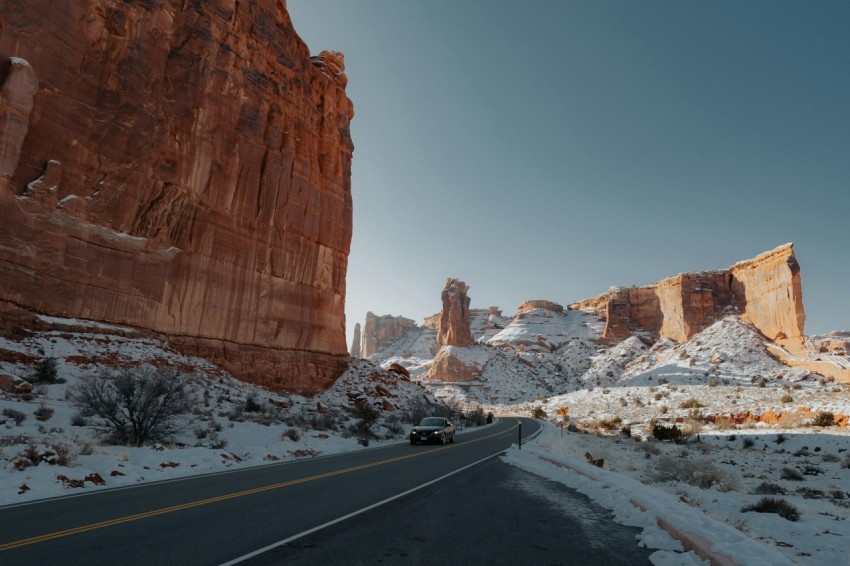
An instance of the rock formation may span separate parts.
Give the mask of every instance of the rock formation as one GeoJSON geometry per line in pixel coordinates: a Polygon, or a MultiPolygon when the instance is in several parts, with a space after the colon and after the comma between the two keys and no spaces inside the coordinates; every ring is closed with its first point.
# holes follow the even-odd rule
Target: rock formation
{"type": "Polygon", "coordinates": [[[469,287],[466,283],[457,279],[447,278],[446,283],[441,295],[442,307],[438,336],[438,343],[442,346],[455,346],[464,347],[473,344],[474,340],[470,327],[470,299],[467,295],[469,287]]]}
{"type": "Polygon", "coordinates": [[[356,323],[354,328],[353,337],[352,343],[350,351],[350,355],[354,358],[361,358],[361,327],[359,323],[356,323]]]}
{"type": "Polygon", "coordinates": [[[601,296],[571,304],[570,308],[597,311],[607,319],[603,338],[614,340],[622,339],[637,331],[644,331],[682,343],[726,314],[737,313],[771,340],[802,340],[805,315],[803,308],[799,265],[793,251],[793,244],[786,244],[750,260],[741,262],[726,270],[682,274],[665,279],[656,284],[638,288],[616,288],[601,296]]]}
{"type": "MultiPolygon", "coordinates": [[[[546,300],[528,300],[520,304],[517,309],[516,315],[519,316],[532,310],[537,309],[544,309],[552,312],[559,313],[563,312],[564,309],[562,305],[546,300]]],[[[499,311],[499,316],[502,314],[499,311]]]]}
{"type": "Polygon", "coordinates": [[[361,358],[368,358],[376,352],[393,344],[409,332],[419,328],[413,320],[400,316],[385,315],[380,317],[371,312],[367,312],[365,324],[362,333],[361,358]]]}
{"type": "Polygon", "coordinates": [[[206,357],[238,377],[280,390],[311,393],[327,388],[348,364],[344,316],[345,278],[352,228],[350,170],[353,148],[348,128],[354,110],[344,91],[346,79],[342,54],[325,52],[311,60],[307,47],[295,32],[284,2],[222,0],[207,2],[92,0],[58,4],[49,0],[3,0],[0,13],[0,304],[47,314],[119,323],[159,333],[189,354],[206,357]]]}
{"type": "Polygon", "coordinates": [[[850,332],[844,331],[836,331],[825,335],[811,336],[810,339],[818,352],[850,357],[850,332]]]}

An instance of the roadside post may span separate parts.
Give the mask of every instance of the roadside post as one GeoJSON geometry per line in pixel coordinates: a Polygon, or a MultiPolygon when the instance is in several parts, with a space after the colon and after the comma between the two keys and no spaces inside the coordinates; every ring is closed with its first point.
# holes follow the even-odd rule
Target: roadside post
{"type": "Polygon", "coordinates": [[[518,422],[518,446],[521,451],[522,443],[522,426],[521,422],[518,422]]]}

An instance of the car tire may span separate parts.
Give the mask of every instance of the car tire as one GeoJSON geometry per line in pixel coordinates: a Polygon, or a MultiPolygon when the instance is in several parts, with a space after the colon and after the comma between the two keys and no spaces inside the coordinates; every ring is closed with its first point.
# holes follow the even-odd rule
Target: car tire
{"type": "Polygon", "coordinates": [[[411,439],[410,442],[411,445],[415,445],[417,444],[415,440],[411,439]]]}
{"type": "Polygon", "coordinates": [[[443,434],[442,436],[441,434],[440,441],[441,445],[445,445],[447,441],[446,438],[445,434],[443,434]]]}
{"type": "Polygon", "coordinates": [[[454,443],[455,441],[455,436],[453,432],[450,439],[450,443],[454,443]]]}

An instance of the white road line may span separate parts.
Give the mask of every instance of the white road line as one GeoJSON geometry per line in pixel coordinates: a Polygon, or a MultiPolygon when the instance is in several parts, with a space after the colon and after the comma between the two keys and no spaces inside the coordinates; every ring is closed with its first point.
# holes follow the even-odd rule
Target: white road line
{"type": "Polygon", "coordinates": [[[500,451],[449,473],[403,492],[378,502],[325,523],[269,545],[229,561],[221,564],[220,566],[229,566],[237,564],[266,552],[280,546],[284,545],[333,525],[369,511],[395,500],[401,498],[445,479],[502,454],[505,450],[500,451]]]}

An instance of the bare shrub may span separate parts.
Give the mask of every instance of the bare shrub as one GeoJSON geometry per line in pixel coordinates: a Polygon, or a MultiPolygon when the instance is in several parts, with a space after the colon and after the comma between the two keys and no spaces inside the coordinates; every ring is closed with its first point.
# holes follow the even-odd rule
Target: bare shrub
{"type": "Polygon", "coordinates": [[[710,460],[692,460],[684,458],[674,458],[667,456],[662,456],[657,461],[652,471],[652,479],[657,482],[672,481],[680,481],[704,489],[715,486],[721,491],[729,491],[734,489],[737,484],[734,478],[722,470],[718,469],[710,460]]]}
{"type": "Polygon", "coordinates": [[[33,383],[40,383],[49,384],[58,383],[62,381],[58,378],[57,365],[56,359],[52,357],[45,357],[38,362],[32,372],[30,379],[33,383]]]}
{"type": "Polygon", "coordinates": [[[86,456],[94,454],[94,447],[91,441],[87,439],[76,437],[73,442],[77,445],[79,455],[86,456]]]}
{"type": "Polygon", "coordinates": [[[781,401],[783,404],[792,403],[794,402],[793,396],[789,394],[786,394],[781,397],[781,401]]]}
{"type": "Polygon", "coordinates": [[[780,475],[781,479],[792,481],[804,481],[803,475],[800,471],[795,468],[787,467],[783,467],[780,471],[780,475]]]}
{"type": "Polygon", "coordinates": [[[610,432],[616,430],[620,429],[622,426],[622,420],[619,416],[615,416],[608,419],[603,419],[598,422],[598,426],[603,429],[610,432]]]}
{"type": "Polygon", "coordinates": [[[192,399],[185,389],[183,376],[173,369],[165,367],[156,369],[142,367],[122,370],[115,373],[107,372],[85,378],[72,388],[71,401],[85,415],[97,416],[101,420],[97,427],[100,432],[108,434],[113,443],[141,446],[150,441],[160,441],[183,429],[187,425],[178,418],[191,410],[192,399]]]}
{"type": "Polygon", "coordinates": [[[787,520],[795,522],[799,520],[802,514],[797,508],[785,500],[771,497],[764,497],[755,504],[743,507],[740,511],[745,512],[753,511],[761,513],[774,513],[787,520]]]}
{"type": "Polygon", "coordinates": [[[293,427],[289,427],[282,435],[282,439],[288,438],[290,440],[296,442],[301,440],[301,433],[299,429],[293,427]]]}
{"type": "Polygon", "coordinates": [[[42,422],[46,422],[52,417],[54,413],[54,409],[41,404],[33,413],[37,420],[42,422]]]}
{"type": "Polygon", "coordinates": [[[650,434],[655,438],[659,440],[667,440],[676,441],[682,438],[682,431],[674,425],[668,427],[651,419],[650,424],[650,434]]]}
{"type": "Polygon", "coordinates": [[[538,419],[547,419],[547,414],[545,410],[542,406],[538,405],[533,408],[531,412],[531,417],[538,419]]]}
{"type": "Polygon", "coordinates": [[[88,425],[88,419],[82,414],[78,412],[74,414],[71,418],[70,422],[71,426],[79,427],[88,425]]]}
{"type": "Polygon", "coordinates": [[[786,490],[781,486],[777,484],[770,482],[765,481],[758,485],[754,490],[753,494],[766,495],[782,495],[786,494],[786,490]]]}
{"type": "Polygon", "coordinates": [[[471,426],[481,426],[487,423],[485,414],[483,408],[479,405],[465,414],[465,421],[471,426]]]}
{"type": "Polygon", "coordinates": [[[2,413],[4,417],[8,417],[14,420],[15,424],[19,426],[26,418],[26,414],[20,411],[15,410],[10,408],[4,408],[2,413]]]}
{"type": "Polygon", "coordinates": [[[753,447],[755,443],[753,439],[749,437],[743,437],[742,442],[743,448],[747,449],[753,447]]]}
{"type": "Polygon", "coordinates": [[[835,425],[834,413],[827,411],[820,411],[812,420],[811,425],[819,427],[827,427],[835,425]]]}
{"type": "Polygon", "coordinates": [[[57,459],[57,464],[62,466],[69,467],[75,463],[77,456],[77,452],[70,446],[60,442],[58,442],[51,445],[52,450],[55,452],[57,459]]]}
{"type": "Polygon", "coordinates": [[[388,432],[387,434],[387,438],[393,438],[403,436],[405,432],[404,427],[400,423],[396,422],[386,423],[385,426],[388,432]]]}
{"type": "Polygon", "coordinates": [[[695,398],[690,398],[680,404],[680,408],[687,409],[701,408],[705,406],[695,398]]]}

